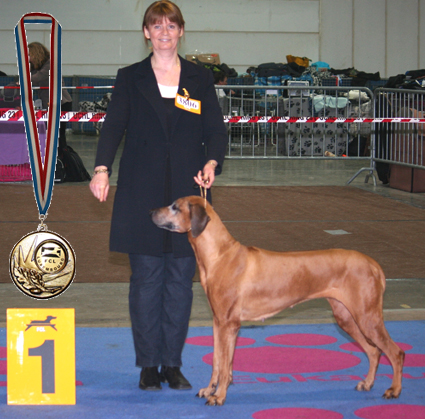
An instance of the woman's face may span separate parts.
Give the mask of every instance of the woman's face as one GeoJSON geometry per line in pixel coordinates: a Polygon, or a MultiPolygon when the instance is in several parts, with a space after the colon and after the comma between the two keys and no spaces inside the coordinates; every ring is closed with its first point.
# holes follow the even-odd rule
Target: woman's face
{"type": "Polygon", "coordinates": [[[173,50],[177,50],[179,40],[183,34],[184,30],[177,25],[176,23],[170,22],[168,18],[164,18],[162,22],[158,22],[148,27],[144,27],[144,31],[145,37],[151,40],[153,49],[155,51],[173,50]]]}

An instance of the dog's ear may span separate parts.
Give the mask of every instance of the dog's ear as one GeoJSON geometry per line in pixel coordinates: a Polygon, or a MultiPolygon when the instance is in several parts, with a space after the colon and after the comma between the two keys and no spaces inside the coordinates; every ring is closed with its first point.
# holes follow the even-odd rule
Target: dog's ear
{"type": "Polygon", "coordinates": [[[198,237],[204,230],[206,226],[210,220],[210,218],[207,214],[206,209],[202,206],[198,204],[193,205],[189,203],[189,208],[191,223],[191,233],[194,238],[198,237]]]}

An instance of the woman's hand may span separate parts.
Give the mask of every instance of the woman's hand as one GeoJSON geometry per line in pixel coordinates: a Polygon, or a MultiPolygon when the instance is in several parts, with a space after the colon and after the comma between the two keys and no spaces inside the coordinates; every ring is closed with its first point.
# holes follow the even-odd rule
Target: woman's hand
{"type": "Polygon", "coordinates": [[[203,169],[203,170],[198,172],[197,176],[194,177],[195,182],[200,186],[209,189],[213,184],[215,180],[215,168],[217,167],[218,163],[214,160],[209,160],[205,165],[203,169]]]}
{"type": "Polygon", "coordinates": [[[101,202],[105,202],[107,198],[109,190],[109,175],[106,171],[108,169],[104,166],[100,166],[95,168],[95,172],[90,183],[90,189],[94,196],[101,202]],[[103,172],[97,172],[100,170],[106,170],[103,172]]]}

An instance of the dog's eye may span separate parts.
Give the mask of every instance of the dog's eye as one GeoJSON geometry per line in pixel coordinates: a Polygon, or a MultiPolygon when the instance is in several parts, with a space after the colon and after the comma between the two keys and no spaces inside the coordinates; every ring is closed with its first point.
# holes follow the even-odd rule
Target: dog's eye
{"type": "Polygon", "coordinates": [[[178,209],[176,204],[174,202],[171,207],[171,208],[173,211],[177,211],[178,209]]]}

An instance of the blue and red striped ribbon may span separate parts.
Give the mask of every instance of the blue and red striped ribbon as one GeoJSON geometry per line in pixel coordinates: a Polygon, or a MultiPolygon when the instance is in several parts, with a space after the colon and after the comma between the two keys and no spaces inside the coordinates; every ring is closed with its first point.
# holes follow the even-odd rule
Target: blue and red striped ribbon
{"type": "Polygon", "coordinates": [[[57,155],[58,138],[60,118],[61,92],[62,77],[61,72],[61,26],[51,14],[41,13],[28,13],[23,16],[15,27],[15,34],[23,115],[28,145],[28,149],[33,181],[35,196],[40,215],[46,215],[51,201],[54,182],[54,177],[57,155]],[[33,102],[29,57],[25,28],[25,24],[51,24],[50,57],[49,98],[46,145],[44,163],[42,159],[33,102]]]}

